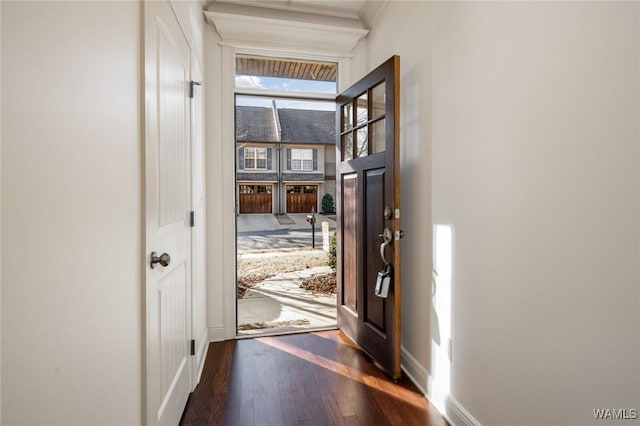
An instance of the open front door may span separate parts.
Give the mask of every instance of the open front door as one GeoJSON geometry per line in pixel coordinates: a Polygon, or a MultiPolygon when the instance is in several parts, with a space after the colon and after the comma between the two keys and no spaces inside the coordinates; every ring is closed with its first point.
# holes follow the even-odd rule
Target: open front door
{"type": "Polygon", "coordinates": [[[395,55],[337,97],[337,143],[338,151],[337,192],[338,264],[337,268],[338,286],[338,327],[351,338],[388,373],[396,379],[401,375],[400,363],[400,221],[399,142],[399,57],[395,55]],[[375,289],[379,271],[385,270],[385,263],[389,264],[391,283],[386,298],[378,296],[375,289]]]}

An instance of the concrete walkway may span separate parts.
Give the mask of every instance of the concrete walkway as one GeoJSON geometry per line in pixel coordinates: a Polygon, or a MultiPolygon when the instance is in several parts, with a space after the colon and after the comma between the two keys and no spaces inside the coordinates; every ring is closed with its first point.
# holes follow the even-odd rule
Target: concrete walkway
{"type": "Polygon", "coordinates": [[[244,297],[238,300],[238,323],[239,327],[246,324],[290,322],[294,321],[305,322],[304,325],[248,330],[242,330],[237,333],[241,336],[278,332],[285,332],[309,328],[324,328],[335,327],[337,323],[336,314],[336,295],[328,296],[314,295],[309,291],[299,288],[302,280],[313,275],[330,273],[331,269],[327,266],[321,266],[300,271],[281,273],[268,279],[248,290],[244,297]]]}

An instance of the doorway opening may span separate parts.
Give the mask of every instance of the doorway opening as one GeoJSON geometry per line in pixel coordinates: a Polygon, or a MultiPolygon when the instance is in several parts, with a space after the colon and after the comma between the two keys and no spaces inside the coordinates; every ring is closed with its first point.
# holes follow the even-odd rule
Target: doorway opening
{"type": "Polygon", "coordinates": [[[337,89],[337,63],[239,54],[236,56],[235,105],[236,277],[237,337],[249,337],[336,328],[335,216],[336,136],[335,96],[337,89]]]}

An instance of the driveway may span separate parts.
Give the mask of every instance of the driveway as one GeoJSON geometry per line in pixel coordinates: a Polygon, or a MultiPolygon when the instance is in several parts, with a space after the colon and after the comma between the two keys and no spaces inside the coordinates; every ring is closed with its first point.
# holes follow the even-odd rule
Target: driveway
{"type": "MultiPolygon", "coordinates": [[[[312,233],[310,224],[306,220],[307,214],[291,214],[280,216],[280,221],[272,214],[245,214],[237,216],[237,247],[239,251],[312,247],[312,233]]],[[[335,220],[327,216],[316,214],[315,236],[316,248],[322,248],[323,243],[322,228],[322,222],[328,222],[330,234],[335,230],[335,220]]]]}
{"type": "MultiPolygon", "coordinates": [[[[295,214],[279,215],[281,221],[279,222],[275,214],[242,214],[237,216],[237,229],[238,233],[243,233],[253,231],[262,231],[292,229],[305,229],[310,230],[310,225],[307,221],[307,214],[295,214]]],[[[316,226],[320,231],[322,222],[328,222],[330,228],[335,228],[335,221],[332,216],[327,216],[320,214],[316,214],[316,226]]]]}

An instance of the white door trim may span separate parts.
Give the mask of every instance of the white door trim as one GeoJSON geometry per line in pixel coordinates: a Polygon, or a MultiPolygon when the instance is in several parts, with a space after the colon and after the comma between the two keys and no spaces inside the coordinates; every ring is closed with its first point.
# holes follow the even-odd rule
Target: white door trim
{"type": "Polygon", "coordinates": [[[224,336],[226,340],[236,338],[236,320],[236,213],[238,206],[236,206],[235,159],[236,144],[234,143],[235,135],[235,100],[234,96],[235,78],[235,48],[228,46],[222,46],[222,147],[222,200],[223,208],[221,234],[223,253],[222,266],[224,319],[224,336]]]}
{"type": "MultiPolygon", "coordinates": [[[[222,202],[223,206],[222,225],[218,237],[222,240],[223,266],[222,271],[224,336],[224,340],[235,339],[237,334],[236,271],[236,211],[240,207],[236,205],[235,158],[236,153],[234,140],[235,136],[235,60],[236,54],[249,52],[266,56],[282,56],[283,52],[278,50],[255,47],[238,49],[233,46],[222,44],[222,82],[222,142],[222,202]]],[[[306,59],[330,60],[338,63],[338,91],[342,90],[350,84],[352,80],[351,57],[329,56],[315,56],[306,54],[301,56],[306,59]]],[[[287,56],[298,58],[297,54],[287,56]]]]}
{"type": "Polygon", "coordinates": [[[338,62],[338,89],[336,95],[350,85],[353,79],[351,65],[354,47],[369,34],[358,20],[347,20],[320,22],[318,16],[306,14],[277,13],[269,18],[262,16],[250,16],[225,5],[216,4],[217,10],[204,11],[206,21],[215,28],[220,37],[222,75],[220,84],[222,92],[221,101],[222,110],[221,149],[222,160],[221,181],[222,207],[221,229],[214,234],[222,243],[222,288],[224,332],[224,339],[235,339],[237,332],[236,275],[236,213],[239,207],[236,200],[235,161],[235,55],[241,53],[338,62]]]}

